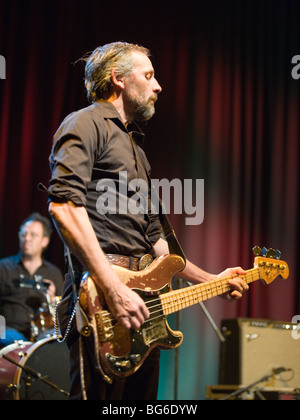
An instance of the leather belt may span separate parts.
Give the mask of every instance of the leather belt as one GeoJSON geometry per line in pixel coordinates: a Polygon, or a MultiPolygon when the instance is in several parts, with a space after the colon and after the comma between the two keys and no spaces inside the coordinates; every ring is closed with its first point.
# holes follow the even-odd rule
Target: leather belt
{"type": "Polygon", "coordinates": [[[153,257],[149,254],[147,254],[140,258],[133,257],[120,255],[116,254],[106,254],[106,257],[110,263],[116,265],[135,271],[139,271],[144,269],[149,265],[150,265],[153,260],[153,257]]]}

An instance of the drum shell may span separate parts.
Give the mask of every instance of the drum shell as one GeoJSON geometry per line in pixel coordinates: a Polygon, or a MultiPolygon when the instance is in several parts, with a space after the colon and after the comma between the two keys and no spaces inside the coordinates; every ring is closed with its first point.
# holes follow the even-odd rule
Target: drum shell
{"type": "Polygon", "coordinates": [[[17,367],[13,364],[2,357],[3,354],[9,357],[17,363],[20,363],[20,359],[22,359],[22,354],[27,352],[28,349],[32,346],[33,342],[18,341],[9,345],[0,350],[0,399],[11,399],[11,397],[14,392],[14,384],[16,384],[16,371],[17,367]]]}
{"type": "Polygon", "coordinates": [[[29,342],[17,342],[0,350],[0,355],[4,354],[18,363],[21,367],[15,365],[2,357],[0,359],[0,399],[17,400],[59,400],[68,398],[66,394],[69,390],[70,385],[69,374],[69,352],[65,343],[58,343],[53,335],[35,343],[29,342]],[[29,382],[25,380],[22,367],[29,367],[46,378],[55,385],[62,389],[64,393],[58,391],[39,380],[31,378],[29,382]],[[28,382],[29,387],[25,386],[28,382]]]}

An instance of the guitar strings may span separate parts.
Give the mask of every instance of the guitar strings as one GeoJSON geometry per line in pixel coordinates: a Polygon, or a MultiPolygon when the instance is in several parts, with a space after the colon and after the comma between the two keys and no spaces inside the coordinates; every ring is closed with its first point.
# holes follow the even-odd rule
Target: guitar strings
{"type": "MultiPolygon", "coordinates": [[[[199,297],[204,298],[201,300],[205,300],[206,298],[213,297],[226,292],[231,289],[230,285],[228,284],[228,280],[236,278],[237,276],[232,275],[218,280],[214,280],[202,284],[180,289],[163,294],[158,298],[145,302],[151,314],[152,314],[158,311],[151,312],[150,310],[157,307],[168,306],[175,307],[192,301],[196,298],[198,303],[200,302],[199,297]],[[149,307],[148,304],[151,303],[155,303],[155,305],[149,307]],[[174,299],[174,295],[178,295],[177,300],[174,299]],[[219,293],[221,287],[222,293],[219,293]],[[160,302],[157,305],[156,302],[160,302]]],[[[252,269],[251,272],[241,277],[247,281],[247,276],[252,278],[247,282],[255,281],[252,269]]],[[[259,275],[259,269],[257,269],[258,273],[259,275]]],[[[259,276],[256,278],[259,279],[259,276]]]]}
{"type": "MultiPolygon", "coordinates": [[[[218,281],[214,280],[210,282],[203,283],[202,285],[195,285],[185,289],[185,288],[165,293],[159,297],[152,300],[146,301],[145,303],[149,310],[150,316],[154,314],[163,310],[163,306],[179,306],[183,303],[173,299],[174,294],[179,294],[179,295],[185,294],[189,296],[181,296],[181,298],[185,303],[187,298],[189,302],[194,299],[195,299],[195,294],[198,302],[199,295],[205,299],[217,292],[215,296],[220,295],[219,290],[221,286],[222,289],[222,293],[224,293],[230,290],[230,286],[229,286],[227,281],[238,276],[231,275],[218,281]],[[191,287],[195,289],[193,294],[190,297],[191,291],[191,287]],[[206,290],[202,291],[200,290],[199,286],[203,286],[206,290]],[[226,283],[227,284],[219,286],[217,283],[226,283]],[[169,293],[173,295],[168,299],[168,295],[169,293]],[[151,303],[155,303],[154,305],[150,306],[147,305],[151,303]],[[152,311],[153,309],[158,307],[160,309],[152,311]]],[[[255,280],[253,274],[253,273],[244,275],[246,276],[240,276],[246,280],[246,277],[250,275],[253,282],[255,280]]],[[[155,318],[150,318],[145,321],[145,323],[150,321],[155,318]]],[[[106,315],[111,315],[108,311],[106,315]]],[[[161,315],[162,316],[166,315],[163,312],[161,315]]],[[[116,320],[112,316],[111,320],[116,320]]],[[[180,300],[180,296],[178,297],[180,300]]]]}
{"type": "MultiPolygon", "coordinates": [[[[150,313],[150,317],[143,324],[167,315],[164,312],[163,306],[168,307],[177,307],[196,298],[197,302],[200,302],[199,297],[203,298],[203,299],[219,295],[220,286],[223,294],[231,289],[228,283],[228,279],[233,279],[239,276],[230,275],[219,280],[213,280],[199,285],[199,284],[186,288],[179,289],[174,291],[168,292],[154,299],[146,301],[145,303],[150,313]],[[186,296],[178,296],[178,300],[174,300],[174,294],[183,295],[186,296]],[[153,317],[155,313],[159,313],[158,316],[153,317]],[[201,290],[201,286],[205,289],[207,290],[201,290]],[[184,302],[177,302],[181,299],[184,302]],[[190,290],[194,288],[194,293],[190,290]],[[147,305],[152,304],[152,307],[147,305]]],[[[254,268],[246,274],[240,277],[246,280],[247,283],[260,279],[260,271],[258,267],[257,270],[258,277],[254,278],[254,268]],[[247,280],[248,276],[249,280],[247,280]]],[[[103,316],[109,319],[103,320],[103,324],[109,323],[109,329],[113,329],[112,321],[116,320],[111,314],[111,313],[107,311],[103,316]]]]}

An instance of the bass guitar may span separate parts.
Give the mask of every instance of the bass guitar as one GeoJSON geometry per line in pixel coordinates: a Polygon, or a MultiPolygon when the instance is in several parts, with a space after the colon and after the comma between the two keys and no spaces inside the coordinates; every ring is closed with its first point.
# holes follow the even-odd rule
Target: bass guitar
{"type": "MultiPolygon", "coordinates": [[[[182,343],[183,335],[180,331],[172,331],[168,324],[167,316],[178,311],[227,292],[231,290],[228,280],[235,276],[226,277],[175,290],[171,286],[172,277],[181,271],[186,266],[181,256],[169,254],[157,258],[145,269],[141,271],[133,271],[117,266],[112,266],[121,281],[136,292],[143,299],[149,310],[150,316],[141,327],[135,330],[126,329],[112,317],[107,307],[101,292],[96,286],[91,276],[86,272],[81,282],[79,296],[79,303],[88,320],[88,327],[84,335],[88,335],[87,330],[93,334],[94,342],[94,354],[95,360],[106,381],[111,382],[113,376],[126,377],[137,371],[151,351],[156,347],[163,349],[172,349],[177,347],[182,343]]],[[[240,276],[249,284],[259,279],[268,285],[278,276],[286,279],[290,273],[287,263],[278,259],[265,256],[257,256],[254,260],[254,268],[247,270],[246,275],[240,276]]]]}

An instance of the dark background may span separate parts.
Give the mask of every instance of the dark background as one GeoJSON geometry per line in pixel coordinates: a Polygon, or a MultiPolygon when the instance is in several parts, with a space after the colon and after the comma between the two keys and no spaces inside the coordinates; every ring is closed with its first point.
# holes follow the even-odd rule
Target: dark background
{"type": "MultiPolygon", "coordinates": [[[[76,62],[82,55],[105,43],[120,40],[142,44],[152,51],[156,76],[163,89],[156,106],[156,116],[143,128],[147,136],[145,148],[151,163],[153,178],[205,179],[204,222],[197,226],[186,226],[184,215],[169,215],[189,259],[208,271],[217,273],[229,266],[253,267],[253,257],[251,249],[254,245],[278,248],[289,265],[290,275],[288,280],[277,280],[267,287],[258,282],[252,285],[248,294],[238,303],[228,303],[218,297],[206,304],[219,326],[221,319],[241,316],[289,321],[300,312],[299,291],[299,151],[300,81],[292,78],[292,57],[300,53],[300,1],[246,0],[125,1],[29,0],[25,1],[0,1],[0,53],[6,59],[6,79],[0,82],[0,258],[18,251],[17,231],[20,223],[32,210],[47,214],[47,197],[36,189],[38,182],[48,183],[50,173],[48,161],[53,135],[65,115],[87,105],[83,81],[83,65],[76,62]]],[[[183,310],[181,321],[185,339],[180,351],[179,378],[179,399],[202,399],[206,384],[217,382],[219,344],[199,307],[183,310]]],[[[160,398],[173,398],[174,351],[163,355],[160,398]]],[[[46,256],[63,268],[62,245],[56,233],[46,256]]]]}

